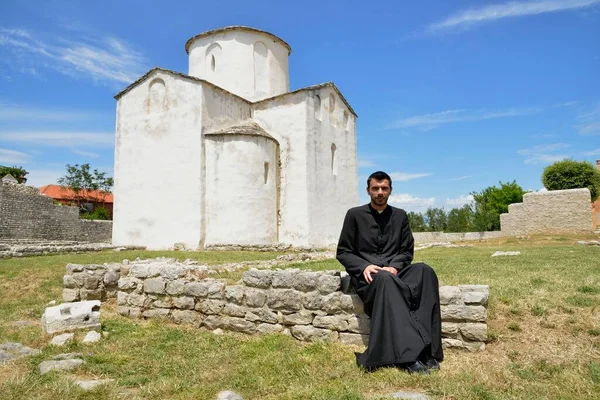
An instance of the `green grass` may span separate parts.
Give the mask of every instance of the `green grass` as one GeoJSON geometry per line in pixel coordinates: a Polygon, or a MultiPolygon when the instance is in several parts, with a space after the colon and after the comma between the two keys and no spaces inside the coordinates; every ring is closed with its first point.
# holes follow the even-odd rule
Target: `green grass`
{"type": "MultiPolygon", "coordinates": [[[[274,258],[276,253],[208,252],[107,252],[0,260],[0,343],[14,341],[42,349],[42,354],[0,366],[0,391],[2,399],[54,399],[58,398],[89,399],[139,398],[150,399],[214,399],[219,391],[231,389],[250,399],[375,399],[396,391],[418,391],[440,399],[594,399],[600,391],[600,291],[599,248],[577,245],[578,238],[561,236],[526,239],[500,239],[474,243],[470,248],[432,248],[416,252],[416,260],[432,265],[444,284],[489,284],[491,289],[489,310],[490,340],[485,351],[474,353],[448,350],[440,372],[429,376],[411,376],[394,369],[384,369],[368,375],[356,367],[353,351],[361,349],[335,344],[305,344],[283,335],[248,336],[230,333],[219,335],[185,326],[123,318],[116,314],[114,300],[103,304],[102,311],[103,330],[109,334],[97,344],[83,345],[78,341],[64,348],[47,347],[50,337],[41,334],[39,326],[17,328],[11,324],[20,319],[38,320],[49,300],[60,300],[65,263],[100,263],[161,256],[193,259],[212,264],[245,260],[274,258]],[[39,362],[61,352],[81,352],[87,364],[71,374],[56,373],[40,376],[37,367],[39,362]],[[111,378],[116,382],[86,393],[69,383],[72,376],[83,378],[111,378]],[[490,257],[495,250],[522,251],[517,257],[490,257]]],[[[310,270],[342,269],[335,259],[287,266],[310,270]]],[[[235,280],[241,272],[221,277],[235,280]]]]}

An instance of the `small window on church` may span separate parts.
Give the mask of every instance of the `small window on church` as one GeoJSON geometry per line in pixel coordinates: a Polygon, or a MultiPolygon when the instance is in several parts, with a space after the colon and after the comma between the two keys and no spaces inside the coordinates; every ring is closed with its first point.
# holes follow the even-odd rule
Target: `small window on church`
{"type": "Polygon", "coordinates": [[[336,146],[333,142],[332,144],[331,147],[331,165],[332,175],[336,176],[337,174],[337,163],[336,150],[336,146]]]}
{"type": "Polygon", "coordinates": [[[337,127],[337,121],[335,113],[336,101],[334,94],[330,94],[329,99],[329,105],[330,121],[332,126],[337,127]]]}
{"type": "Polygon", "coordinates": [[[343,114],[343,126],[345,130],[349,130],[350,126],[349,119],[349,115],[348,111],[345,110],[343,114]]]}
{"type": "Polygon", "coordinates": [[[211,57],[211,70],[214,72],[216,68],[216,62],[215,57],[213,54],[211,57]]]}
{"type": "Polygon", "coordinates": [[[315,118],[320,121],[321,121],[321,99],[319,95],[316,95],[315,98],[315,118]]]}
{"type": "Polygon", "coordinates": [[[264,184],[266,184],[268,183],[269,169],[269,164],[270,163],[266,162],[264,164],[264,184]]]}

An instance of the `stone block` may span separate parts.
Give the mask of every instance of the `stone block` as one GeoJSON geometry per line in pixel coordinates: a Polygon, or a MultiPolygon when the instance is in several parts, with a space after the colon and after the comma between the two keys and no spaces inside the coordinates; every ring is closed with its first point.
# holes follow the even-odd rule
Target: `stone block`
{"type": "Polygon", "coordinates": [[[313,326],[320,328],[325,328],[330,330],[339,331],[346,331],[348,328],[348,323],[345,316],[341,315],[334,315],[332,316],[316,316],[312,322],[313,326]]]}
{"type": "Polygon", "coordinates": [[[464,303],[470,305],[487,305],[488,299],[488,293],[486,292],[478,292],[474,291],[472,292],[468,292],[464,293],[464,303]]]}
{"type": "Polygon", "coordinates": [[[231,303],[225,303],[225,305],[222,310],[222,313],[226,315],[237,317],[245,317],[248,310],[246,307],[241,306],[231,303]]]}
{"type": "Polygon", "coordinates": [[[322,305],[321,309],[329,314],[336,314],[342,312],[341,305],[341,300],[342,292],[334,292],[330,294],[322,297],[322,305]]]}
{"type": "Polygon", "coordinates": [[[242,280],[245,285],[250,287],[263,288],[268,288],[271,286],[271,282],[273,271],[269,270],[265,270],[251,269],[251,270],[244,272],[242,276],[242,280]]]}
{"type": "Polygon", "coordinates": [[[310,325],[299,325],[290,327],[290,331],[293,337],[297,339],[302,341],[313,342],[332,342],[336,341],[339,337],[338,332],[333,331],[326,329],[316,328],[310,325]]]}
{"type": "Polygon", "coordinates": [[[440,304],[443,305],[453,304],[457,304],[462,302],[462,291],[456,286],[440,286],[439,288],[440,304]]]}
{"type": "Polygon", "coordinates": [[[302,293],[298,291],[291,289],[273,289],[268,292],[267,299],[267,304],[271,309],[280,310],[298,310],[302,308],[302,293]]]}
{"type": "Polygon", "coordinates": [[[338,291],[341,287],[341,280],[339,275],[322,274],[318,279],[317,287],[319,292],[324,295],[338,291]]]}
{"type": "Polygon", "coordinates": [[[76,368],[84,363],[84,361],[80,359],[70,359],[66,360],[62,360],[42,361],[39,366],[40,374],[43,375],[49,372],[54,370],[67,371],[72,370],[76,368]]]}
{"type": "Polygon", "coordinates": [[[487,285],[458,285],[458,287],[463,293],[470,292],[482,292],[490,294],[489,293],[489,286],[487,285]]]}
{"type": "Polygon", "coordinates": [[[95,331],[89,331],[85,336],[82,341],[82,343],[94,343],[100,341],[101,337],[101,334],[95,331]]]}
{"type": "Polygon", "coordinates": [[[194,311],[188,310],[173,310],[171,313],[171,318],[174,323],[181,324],[187,324],[196,327],[200,325],[202,321],[201,314],[194,311]]]}
{"type": "Polygon", "coordinates": [[[118,280],[118,289],[121,290],[132,290],[137,288],[138,283],[142,282],[138,279],[133,277],[123,277],[118,280]]]}
{"type": "Polygon", "coordinates": [[[147,296],[142,294],[130,293],[128,296],[128,300],[129,304],[136,307],[140,307],[145,308],[150,306],[151,302],[151,301],[147,296]]]}
{"type": "Polygon", "coordinates": [[[318,310],[322,308],[322,297],[319,292],[313,291],[314,292],[309,292],[304,294],[303,296],[303,300],[302,305],[303,303],[304,308],[312,310],[318,310]]]}
{"type": "Polygon", "coordinates": [[[195,310],[202,312],[203,314],[212,315],[220,314],[222,310],[225,305],[225,302],[220,300],[215,300],[206,299],[197,301],[195,306],[195,310]]]}
{"type": "Polygon", "coordinates": [[[340,332],[339,335],[340,342],[347,345],[364,346],[368,346],[369,336],[365,334],[349,333],[340,332]]]}
{"type": "Polygon", "coordinates": [[[41,320],[41,324],[44,331],[49,334],[80,329],[87,329],[100,328],[100,301],[95,300],[93,301],[86,301],[65,303],[55,306],[46,308],[41,320]]]}
{"type": "Polygon", "coordinates": [[[130,307],[129,310],[129,316],[133,318],[141,318],[142,316],[142,309],[140,308],[134,307],[130,307]]]}
{"type": "Polygon", "coordinates": [[[268,309],[263,308],[261,309],[254,309],[246,312],[244,318],[251,322],[264,322],[270,324],[274,324],[278,322],[278,315],[275,313],[268,309]]]}
{"type": "Polygon", "coordinates": [[[189,282],[185,284],[184,290],[184,294],[189,296],[200,297],[206,297],[214,299],[221,299],[225,296],[223,292],[225,287],[225,283],[223,282],[212,279],[206,279],[199,282],[189,282]]]}
{"type": "Polygon", "coordinates": [[[118,273],[111,271],[109,271],[105,273],[103,278],[103,282],[105,286],[114,286],[118,284],[119,277],[120,277],[118,273]]]}
{"type": "Polygon", "coordinates": [[[445,337],[455,339],[461,339],[460,332],[459,323],[449,322],[443,321],[441,330],[442,332],[442,336],[445,337]]]}
{"type": "Polygon", "coordinates": [[[184,277],[186,274],[188,269],[186,266],[177,264],[162,264],[164,265],[159,265],[156,272],[162,277],[168,280],[173,280],[184,277]]]}
{"type": "Polygon", "coordinates": [[[128,304],[129,300],[129,296],[127,292],[119,291],[117,293],[117,304],[123,306],[129,305],[128,304]]]}
{"type": "Polygon", "coordinates": [[[120,304],[117,308],[117,313],[120,315],[125,316],[129,316],[130,311],[129,307],[125,306],[121,306],[120,304]]]}
{"type": "Polygon", "coordinates": [[[166,293],[170,295],[177,296],[183,294],[186,281],[180,280],[176,280],[174,281],[168,281],[166,285],[166,293]]]}
{"type": "Polygon", "coordinates": [[[53,346],[63,346],[67,344],[68,343],[73,341],[74,333],[64,333],[53,337],[49,344],[53,346]]]}
{"type": "Polygon", "coordinates": [[[363,314],[356,314],[348,317],[348,331],[354,333],[366,334],[368,335],[370,331],[370,319],[367,315],[363,314]]]}
{"type": "Polygon", "coordinates": [[[471,351],[481,351],[485,349],[485,343],[481,342],[466,342],[461,340],[446,338],[442,338],[442,342],[443,348],[454,348],[465,349],[471,351]]]}
{"type": "Polygon", "coordinates": [[[460,332],[464,338],[470,341],[487,342],[487,324],[483,323],[465,323],[460,325],[460,332]]]}
{"type": "Polygon", "coordinates": [[[63,297],[63,301],[68,302],[74,302],[80,300],[80,293],[79,289],[63,289],[62,293],[63,297]]]}
{"type": "Polygon", "coordinates": [[[133,277],[140,278],[144,279],[149,277],[150,275],[149,266],[145,264],[136,264],[131,266],[129,274],[133,276],[133,277]]]}
{"type": "Polygon", "coordinates": [[[363,312],[364,307],[361,298],[356,294],[342,294],[340,297],[340,308],[344,311],[350,313],[359,313],[363,312]]]}
{"type": "Polygon", "coordinates": [[[278,324],[263,323],[256,325],[256,331],[257,333],[266,334],[281,333],[284,329],[282,325],[278,324]]]}
{"type": "Polygon", "coordinates": [[[256,332],[256,325],[253,323],[242,318],[232,317],[223,317],[221,321],[221,328],[233,331],[251,334],[256,332]]]}
{"type": "Polygon", "coordinates": [[[191,297],[182,296],[180,297],[173,297],[172,299],[172,303],[175,308],[180,309],[186,309],[190,310],[194,309],[195,304],[194,299],[195,298],[191,297]]]}
{"type": "Polygon", "coordinates": [[[66,270],[67,274],[72,274],[76,272],[82,272],[84,269],[84,265],[78,264],[74,264],[68,263],[66,266],[66,270]]]}
{"type": "Polygon", "coordinates": [[[168,319],[168,318],[170,311],[169,309],[159,308],[155,308],[157,309],[151,309],[145,310],[142,312],[142,316],[146,318],[152,318],[165,320],[168,319]]]}
{"type": "Polygon", "coordinates": [[[245,304],[250,307],[263,307],[266,302],[267,294],[265,290],[250,288],[245,288],[244,290],[245,300],[245,304]]]}
{"type": "Polygon", "coordinates": [[[165,294],[166,283],[164,279],[162,278],[152,278],[144,281],[144,291],[145,293],[156,294],[165,294]]]}
{"type": "Polygon", "coordinates": [[[314,314],[312,312],[305,310],[300,310],[299,312],[288,314],[287,315],[283,314],[280,315],[280,323],[287,325],[306,325],[311,324],[314,318],[314,314]]]}
{"type": "Polygon", "coordinates": [[[471,306],[449,305],[441,306],[441,317],[443,321],[454,321],[459,322],[463,321],[468,322],[485,322],[487,315],[487,311],[485,307],[481,306],[471,306]]]}
{"type": "Polygon", "coordinates": [[[214,330],[221,327],[222,323],[222,317],[215,315],[209,315],[203,320],[202,325],[206,327],[206,328],[210,330],[214,330]]]}
{"type": "Polygon", "coordinates": [[[96,289],[87,289],[83,288],[79,290],[81,300],[102,300],[106,292],[100,288],[96,289]]]}
{"type": "Polygon", "coordinates": [[[64,275],[63,278],[63,287],[66,288],[72,289],[79,288],[79,286],[76,280],[70,275],[64,275]]]}
{"type": "Polygon", "coordinates": [[[312,291],[317,290],[318,280],[321,274],[320,272],[310,272],[301,272],[294,276],[293,283],[291,287],[297,290],[304,292],[308,292],[312,291]]]}
{"type": "Polygon", "coordinates": [[[245,287],[240,285],[237,285],[233,286],[227,286],[225,290],[225,299],[229,302],[231,302],[239,305],[243,304],[244,295],[244,291],[245,287]]]}
{"type": "Polygon", "coordinates": [[[278,270],[273,272],[271,279],[271,286],[274,288],[294,288],[294,284],[295,282],[294,277],[301,271],[297,269],[287,269],[285,270],[278,270]]]}

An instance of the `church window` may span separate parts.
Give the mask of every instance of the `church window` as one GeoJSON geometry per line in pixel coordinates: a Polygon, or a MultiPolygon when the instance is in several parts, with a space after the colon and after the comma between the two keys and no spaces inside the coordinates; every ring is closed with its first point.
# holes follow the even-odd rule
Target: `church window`
{"type": "Polygon", "coordinates": [[[316,95],[315,98],[315,118],[320,121],[321,121],[321,99],[319,95],[316,95]]]}
{"type": "Polygon", "coordinates": [[[211,55],[211,70],[214,72],[216,68],[216,63],[215,56],[213,55],[211,55]]]}
{"type": "Polygon", "coordinates": [[[148,101],[148,111],[151,113],[166,111],[167,109],[167,103],[166,88],[165,83],[161,78],[156,78],[150,82],[149,86],[148,101]]]}
{"type": "Polygon", "coordinates": [[[343,114],[343,126],[345,130],[349,130],[350,126],[349,119],[349,115],[348,111],[345,110],[343,114]]]}
{"type": "Polygon", "coordinates": [[[332,144],[331,147],[331,165],[332,175],[336,176],[337,174],[337,163],[336,150],[336,146],[333,142],[332,144]]]}
{"type": "Polygon", "coordinates": [[[264,94],[268,93],[269,87],[269,74],[268,53],[268,49],[265,44],[259,41],[254,44],[254,53],[253,57],[254,65],[254,86],[255,92],[260,94],[264,94]]]}
{"type": "Polygon", "coordinates": [[[268,183],[269,169],[269,164],[270,163],[266,162],[264,164],[264,184],[266,184],[268,183]]]}
{"type": "Polygon", "coordinates": [[[332,125],[332,126],[336,127],[337,125],[337,121],[336,117],[334,113],[336,105],[336,99],[334,95],[330,93],[329,100],[329,111],[330,121],[332,125]]]}
{"type": "Polygon", "coordinates": [[[222,51],[221,46],[217,43],[213,43],[207,48],[206,53],[206,71],[212,72],[212,73],[216,72],[218,62],[222,59],[220,58],[222,51]]]}

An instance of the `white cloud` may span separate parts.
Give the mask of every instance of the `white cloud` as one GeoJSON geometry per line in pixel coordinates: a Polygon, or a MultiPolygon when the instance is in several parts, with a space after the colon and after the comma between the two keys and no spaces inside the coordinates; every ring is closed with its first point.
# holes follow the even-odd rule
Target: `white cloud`
{"type": "Polygon", "coordinates": [[[461,109],[447,110],[437,113],[417,115],[399,120],[388,125],[385,129],[418,128],[425,130],[433,129],[440,125],[449,123],[477,121],[526,115],[528,115],[541,111],[536,108],[529,108],[527,109],[486,110],[471,110],[461,109]]]}
{"type": "Polygon", "coordinates": [[[28,122],[33,121],[42,121],[46,122],[53,121],[70,121],[93,120],[97,120],[107,117],[100,113],[92,111],[66,110],[56,109],[26,108],[28,107],[7,106],[0,104],[0,119],[4,121],[15,120],[23,120],[28,122]]]}
{"type": "Polygon", "coordinates": [[[399,207],[404,209],[407,211],[422,212],[426,210],[426,209],[435,205],[435,198],[418,198],[414,197],[410,194],[404,193],[398,194],[393,194],[388,198],[388,203],[399,207]]]}
{"type": "Polygon", "coordinates": [[[122,40],[112,37],[106,37],[87,39],[80,34],[76,40],[54,39],[45,38],[46,42],[38,39],[35,34],[23,30],[9,29],[1,29],[0,34],[0,45],[9,49],[14,56],[13,62],[21,73],[29,73],[40,74],[37,68],[41,66],[46,66],[76,79],[83,77],[91,78],[95,81],[124,84],[130,84],[146,70],[147,61],[144,56],[122,40]]]}
{"type": "Polygon", "coordinates": [[[543,0],[539,1],[512,1],[499,4],[494,4],[476,8],[467,9],[454,14],[443,20],[429,25],[426,30],[430,33],[435,33],[454,30],[458,29],[465,30],[479,24],[505,18],[511,18],[577,9],[591,6],[600,3],[600,0],[543,0]]]}
{"type": "Polygon", "coordinates": [[[114,133],[108,133],[72,132],[45,132],[8,132],[0,133],[0,142],[5,141],[12,143],[24,143],[48,146],[62,147],[85,146],[107,146],[114,145],[114,133]]]}
{"type": "Polygon", "coordinates": [[[578,123],[577,123],[576,127],[579,133],[583,135],[600,135],[600,103],[588,111],[579,115],[577,118],[578,123]]]}
{"type": "Polygon", "coordinates": [[[13,150],[7,149],[0,149],[0,163],[7,164],[25,164],[31,160],[31,155],[21,152],[13,150]]]}
{"type": "Polygon", "coordinates": [[[586,152],[584,152],[583,155],[589,156],[600,155],[600,148],[599,148],[586,152]]]}
{"type": "Polygon", "coordinates": [[[528,149],[522,149],[517,151],[517,155],[518,154],[527,158],[523,161],[527,164],[536,164],[543,163],[541,164],[551,163],[562,160],[569,157],[564,154],[548,154],[569,147],[569,144],[559,143],[554,144],[536,146],[532,148],[528,149]]]}
{"type": "Polygon", "coordinates": [[[93,158],[98,158],[99,156],[100,155],[95,153],[89,152],[84,151],[74,148],[70,150],[76,154],[86,157],[93,158]]]}
{"type": "Polygon", "coordinates": [[[38,187],[44,186],[50,184],[56,184],[58,178],[63,176],[66,174],[65,170],[28,170],[29,174],[26,175],[27,179],[27,185],[31,186],[38,187]]]}
{"type": "Polygon", "coordinates": [[[471,176],[462,176],[460,177],[449,179],[449,181],[455,181],[467,179],[473,177],[471,176]]]}
{"type": "Polygon", "coordinates": [[[462,207],[463,205],[472,203],[474,201],[474,197],[471,195],[463,195],[465,196],[460,196],[456,198],[446,198],[445,203],[445,205],[450,206],[453,208],[462,207]]]}
{"type": "Polygon", "coordinates": [[[392,172],[393,173],[389,173],[389,174],[392,179],[392,181],[407,181],[424,177],[432,175],[431,173],[414,173],[392,172]]]}

